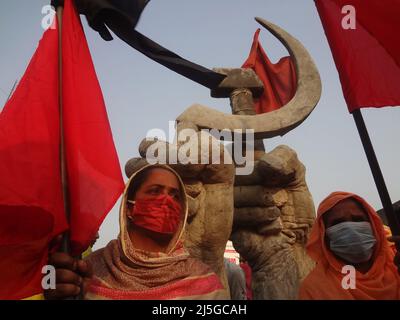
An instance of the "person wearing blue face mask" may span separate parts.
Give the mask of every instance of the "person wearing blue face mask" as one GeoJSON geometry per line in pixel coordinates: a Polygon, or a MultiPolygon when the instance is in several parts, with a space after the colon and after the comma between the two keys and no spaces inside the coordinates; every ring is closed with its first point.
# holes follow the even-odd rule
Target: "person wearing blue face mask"
{"type": "Polygon", "coordinates": [[[342,260],[345,264],[353,266],[362,273],[366,273],[370,268],[373,262],[372,256],[374,252],[375,246],[377,241],[374,234],[368,215],[360,203],[353,198],[349,198],[340,202],[331,209],[324,215],[323,219],[325,227],[325,241],[327,246],[336,257],[337,259],[342,260]]]}
{"type": "Polygon", "coordinates": [[[305,279],[301,285],[299,299],[365,300],[386,299],[400,299],[400,277],[394,262],[394,253],[387,240],[382,222],[374,209],[363,199],[357,195],[345,192],[334,192],[321,202],[307,245],[307,253],[316,262],[316,266],[305,279]]]}

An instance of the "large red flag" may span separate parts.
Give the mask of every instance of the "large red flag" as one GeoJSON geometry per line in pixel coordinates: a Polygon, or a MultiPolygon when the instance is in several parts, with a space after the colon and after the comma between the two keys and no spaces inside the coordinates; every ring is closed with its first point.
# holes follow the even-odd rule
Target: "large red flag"
{"type": "MultiPolygon", "coordinates": [[[[0,299],[19,299],[31,296],[42,292],[41,280],[42,276],[41,271],[47,260],[49,243],[54,237],[68,228],[64,211],[60,172],[60,139],[58,91],[58,29],[49,29],[45,33],[18,87],[0,115],[0,284],[0,299]]],[[[103,99],[80,21],[70,0],[66,0],[63,21],[63,71],[62,75],[63,87],[63,106],[65,146],[71,209],[71,219],[70,228],[73,253],[77,254],[85,250],[94,237],[105,216],[110,210],[121,193],[124,185],[117,155],[115,149],[103,99]]]]}
{"type": "Polygon", "coordinates": [[[253,69],[263,83],[264,87],[264,91],[262,95],[259,99],[255,99],[255,109],[258,114],[272,111],[280,108],[289,102],[296,92],[297,84],[295,68],[290,57],[284,57],[280,59],[278,63],[274,64],[270,61],[267,55],[258,40],[260,31],[259,28],[255,33],[250,53],[248,58],[242,66],[242,68],[249,68],[253,69]]]}
{"type": "Polygon", "coordinates": [[[67,0],[64,5],[63,24],[63,85],[64,131],[66,147],[66,155],[71,207],[71,237],[72,253],[80,253],[85,250],[94,238],[99,227],[107,213],[111,210],[124,188],[124,184],[118,158],[115,148],[102,94],[97,78],[87,43],[80,20],[71,0],[67,0]]]}
{"type": "Polygon", "coordinates": [[[59,147],[58,66],[58,35],[56,29],[49,29],[45,33],[29,65],[16,90],[0,114],[0,299],[20,299],[42,292],[41,281],[41,267],[46,264],[48,253],[48,245],[53,236],[65,230],[67,226],[63,208],[60,170],[59,147]]]}
{"type": "Polygon", "coordinates": [[[344,95],[350,112],[360,108],[371,107],[395,106],[400,105],[400,44],[399,40],[400,28],[399,18],[400,14],[400,0],[315,0],[316,5],[338,70],[344,95]],[[350,4],[354,9],[347,10],[350,4]],[[354,18],[355,25],[350,24],[354,18]]]}

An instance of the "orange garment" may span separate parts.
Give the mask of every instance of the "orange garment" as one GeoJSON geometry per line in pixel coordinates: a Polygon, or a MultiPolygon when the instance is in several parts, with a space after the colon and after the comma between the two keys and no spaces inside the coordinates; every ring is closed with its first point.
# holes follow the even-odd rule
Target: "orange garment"
{"type": "Polygon", "coordinates": [[[334,192],[322,201],[318,209],[317,218],[312,229],[308,243],[306,248],[309,255],[317,263],[315,267],[305,279],[302,284],[300,290],[299,298],[304,300],[309,299],[346,300],[369,300],[400,299],[400,277],[393,262],[394,256],[392,249],[389,247],[385,232],[381,221],[375,210],[362,198],[354,194],[343,192],[334,192]],[[375,236],[377,241],[373,257],[374,262],[369,271],[364,274],[356,271],[356,289],[343,289],[341,284],[343,279],[346,275],[341,273],[344,264],[335,258],[331,251],[325,246],[325,227],[323,221],[322,216],[339,202],[348,198],[352,198],[359,202],[365,209],[368,214],[372,227],[375,236]]]}

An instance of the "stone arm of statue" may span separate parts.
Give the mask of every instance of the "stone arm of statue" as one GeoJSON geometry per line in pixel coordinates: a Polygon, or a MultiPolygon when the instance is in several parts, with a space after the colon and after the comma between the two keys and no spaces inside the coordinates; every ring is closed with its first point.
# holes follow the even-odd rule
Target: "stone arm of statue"
{"type": "Polygon", "coordinates": [[[305,167],[298,159],[295,151],[286,146],[279,146],[269,153],[256,151],[254,172],[249,176],[235,176],[234,199],[234,221],[231,239],[235,248],[251,267],[253,272],[252,285],[254,299],[296,299],[300,282],[314,265],[305,252],[305,245],[310,228],[315,218],[315,210],[312,198],[305,181],[305,167]]]}

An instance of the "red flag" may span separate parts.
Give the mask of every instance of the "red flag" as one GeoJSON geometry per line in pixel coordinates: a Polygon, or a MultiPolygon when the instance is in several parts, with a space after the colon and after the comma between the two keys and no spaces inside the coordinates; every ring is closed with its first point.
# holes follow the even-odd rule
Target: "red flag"
{"type": "Polygon", "coordinates": [[[72,252],[76,254],[83,252],[94,238],[105,216],[112,208],[124,189],[124,184],[120,167],[111,132],[103,98],[81,23],[71,0],[67,0],[65,4],[63,18],[63,89],[64,131],[66,147],[66,155],[71,207],[71,238],[72,252]]]}
{"type": "MultiPolygon", "coordinates": [[[[49,243],[55,236],[66,230],[67,226],[64,211],[60,172],[60,139],[58,91],[58,30],[54,28],[46,31],[40,44],[15,92],[0,114],[0,295],[0,299],[19,299],[28,297],[42,292],[42,268],[47,262],[49,243]]],[[[105,216],[110,210],[123,190],[124,185],[117,155],[115,149],[103,99],[80,21],[70,0],[66,0],[63,21],[63,119],[68,177],[71,208],[71,222],[70,226],[73,254],[78,254],[87,248],[94,237],[105,216]]]]}
{"type": "Polygon", "coordinates": [[[263,83],[264,87],[264,91],[262,95],[259,99],[255,99],[255,109],[257,114],[269,112],[280,108],[289,102],[296,92],[297,84],[295,68],[290,57],[284,57],[280,59],[278,63],[274,64],[270,61],[264,50],[258,40],[260,29],[258,29],[255,33],[251,50],[248,58],[243,65],[242,68],[249,68],[253,69],[263,83]]]}
{"type": "Polygon", "coordinates": [[[45,33],[26,71],[13,95],[0,114],[0,299],[20,299],[42,292],[41,281],[42,277],[41,268],[47,261],[49,241],[56,235],[65,230],[67,226],[63,208],[60,170],[59,147],[58,66],[58,39],[57,30],[49,29],[45,33]]]}
{"type": "Polygon", "coordinates": [[[379,107],[400,105],[400,44],[398,36],[400,32],[400,0],[387,0],[383,1],[373,0],[315,0],[316,4],[339,74],[345,99],[350,112],[360,108],[369,107],[379,107]],[[355,19],[355,30],[347,27],[352,27],[350,19],[355,19]],[[347,11],[346,5],[353,5],[354,11],[347,11]]]}

